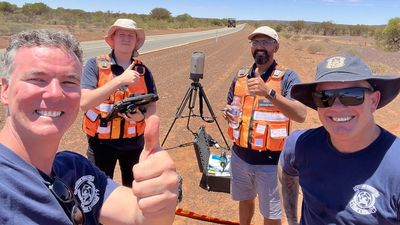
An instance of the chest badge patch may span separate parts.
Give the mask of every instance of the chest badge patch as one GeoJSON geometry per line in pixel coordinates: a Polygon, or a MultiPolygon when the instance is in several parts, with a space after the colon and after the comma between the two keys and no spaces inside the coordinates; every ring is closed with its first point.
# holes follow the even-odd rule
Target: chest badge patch
{"type": "Polygon", "coordinates": [[[357,185],[352,189],[356,192],[353,197],[349,204],[352,210],[362,215],[369,215],[374,213],[377,211],[375,206],[376,200],[380,195],[378,191],[373,187],[367,184],[360,184],[362,185],[357,185]]]}
{"type": "Polygon", "coordinates": [[[74,191],[74,195],[78,197],[81,203],[82,210],[86,213],[91,211],[93,207],[99,200],[99,191],[95,186],[93,182],[94,180],[94,176],[90,175],[85,175],[87,176],[83,176],[76,181],[74,191]]]}

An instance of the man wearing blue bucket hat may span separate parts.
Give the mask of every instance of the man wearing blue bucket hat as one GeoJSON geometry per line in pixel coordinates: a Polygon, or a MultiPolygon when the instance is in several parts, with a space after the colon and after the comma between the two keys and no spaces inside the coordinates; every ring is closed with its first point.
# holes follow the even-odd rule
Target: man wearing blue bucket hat
{"type": "Polygon", "coordinates": [[[309,83],[297,84],[292,87],[291,96],[316,111],[323,126],[317,128],[293,132],[286,141],[284,149],[281,155],[278,173],[284,211],[289,224],[297,224],[297,204],[298,188],[300,183],[303,194],[302,210],[300,224],[377,224],[400,224],[400,139],[375,123],[373,113],[389,103],[400,93],[400,77],[390,76],[374,76],[368,66],[359,57],[348,55],[338,55],[324,60],[317,66],[316,81],[309,83]]]}

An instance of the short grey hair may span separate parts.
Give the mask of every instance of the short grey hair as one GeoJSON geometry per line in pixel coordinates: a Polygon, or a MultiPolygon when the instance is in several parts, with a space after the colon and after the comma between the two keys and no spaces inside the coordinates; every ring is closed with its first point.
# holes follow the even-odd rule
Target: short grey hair
{"type": "Polygon", "coordinates": [[[0,76],[6,78],[4,79],[9,80],[14,68],[13,66],[15,58],[16,52],[19,48],[39,46],[50,46],[65,49],[74,53],[82,64],[83,61],[82,56],[83,55],[82,50],[80,44],[73,35],[66,31],[53,31],[42,29],[37,29],[39,30],[25,31],[15,34],[10,37],[9,45],[6,49],[4,54],[1,59],[1,67],[0,76]]]}

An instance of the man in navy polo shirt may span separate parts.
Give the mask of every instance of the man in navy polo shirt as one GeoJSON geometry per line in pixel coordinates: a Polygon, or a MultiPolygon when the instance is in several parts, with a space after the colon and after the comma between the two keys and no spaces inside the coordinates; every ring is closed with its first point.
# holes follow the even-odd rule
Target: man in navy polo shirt
{"type": "Polygon", "coordinates": [[[318,65],[315,82],[294,85],[291,93],[293,97],[307,106],[317,111],[321,122],[323,126],[317,128],[293,132],[286,141],[284,149],[280,157],[280,164],[278,172],[281,189],[283,208],[289,224],[297,224],[297,207],[298,185],[302,187],[303,197],[301,219],[300,224],[309,225],[343,224],[372,225],[400,224],[400,139],[375,123],[373,113],[378,109],[383,107],[394,99],[400,91],[400,77],[388,76],[374,76],[368,66],[359,57],[348,55],[337,55],[324,60],[318,65]]]}
{"type": "Polygon", "coordinates": [[[79,111],[81,91],[80,84],[82,69],[82,51],[78,43],[69,33],[36,30],[28,32],[22,32],[11,37],[9,45],[2,58],[1,101],[7,108],[7,114],[5,124],[0,133],[0,224],[12,225],[17,224],[55,224],[59,225],[82,224],[144,224],[148,225],[173,224],[178,190],[178,178],[173,161],[168,154],[159,147],[159,118],[151,115],[146,121],[145,146],[138,164],[133,168],[136,178],[131,188],[124,187],[114,182],[89,161],[80,155],[69,151],[57,152],[62,136],[73,123],[79,111]]]}

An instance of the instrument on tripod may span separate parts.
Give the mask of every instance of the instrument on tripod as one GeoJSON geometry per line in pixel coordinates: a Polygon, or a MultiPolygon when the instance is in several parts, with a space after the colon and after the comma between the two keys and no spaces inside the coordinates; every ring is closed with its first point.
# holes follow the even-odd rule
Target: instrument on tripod
{"type": "Polygon", "coordinates": [[[201,117],[204,122],[211,123],[215,122],[224,141],[229,150],[229,146],[220,127],[210,103],[202,86],[199,80],[203,78],[204,66],[204,59],[205,57],[203,52],[193,52],[192,55],[191,62],[190,79],[193,81],[189,87],[175,115],[175,117],[161,145],[163,146],[167,138],[175,123],[178,118],[183,118],[188,117],[186,127],[193,135],[196,135],[196,132],[192,131],[189,126],[191,117],[201,117]],[[197,95],[199,99],[199,111],[200,115],[195,115],[193,111],[197,95]],[[208,109],[212,117],[210,118],[205,117],[203,113],[203,101],[205,102],[208,109]],[[186,116],[182,116],[182,113],[185,108],[188,103],[189,114],[186,116]]]}

